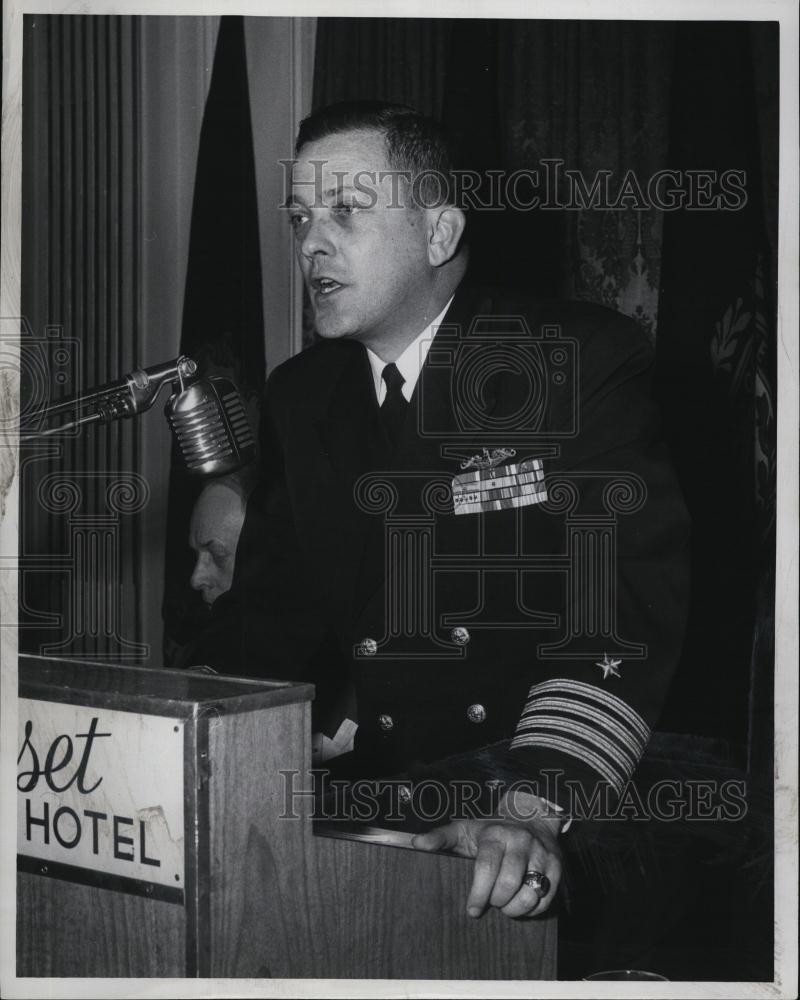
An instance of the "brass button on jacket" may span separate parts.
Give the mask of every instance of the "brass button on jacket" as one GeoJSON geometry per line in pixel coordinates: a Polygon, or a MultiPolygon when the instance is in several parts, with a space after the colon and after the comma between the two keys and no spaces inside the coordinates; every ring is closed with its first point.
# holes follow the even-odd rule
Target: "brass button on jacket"
{"type": "Polygon", "coordinates": [[[482,704],[472,704],[467,710],[467,717],[470,722],[478,724],[484,722],[487,715],[486,710],[482,704]]]}

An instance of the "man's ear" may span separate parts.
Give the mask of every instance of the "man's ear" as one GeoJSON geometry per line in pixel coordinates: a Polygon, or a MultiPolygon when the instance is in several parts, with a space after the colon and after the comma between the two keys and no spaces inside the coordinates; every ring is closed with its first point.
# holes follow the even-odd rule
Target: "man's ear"
{"type": "Polygon", "coordinates": [[[446,263],[455,256],[466,224],[464,211],[451,205],[427,210],[429,221],[428,261],[431,265],[437,267],[446,263]]]}

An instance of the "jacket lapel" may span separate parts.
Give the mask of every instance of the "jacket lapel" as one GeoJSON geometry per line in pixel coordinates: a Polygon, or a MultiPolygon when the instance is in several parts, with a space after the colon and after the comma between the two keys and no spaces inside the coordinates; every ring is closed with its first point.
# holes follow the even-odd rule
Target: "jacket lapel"
{"type": "MultiPolygon", "coordinates": [[[[457,410],[459,388],[455,386],[457,351],[464,343],[474,317],[490,310],[489,300],[478,296],[469,288],[459,288],[430,348],[412,397],[400,444],[391,462],[387,464],[386,459],[371,467],[370,471],[387,479],[398,492],[399,500],[394,515],[426,514],[421,495],[426,486],[440,480],[447,489],[453,476],[459,471],[461,459],[479,450],[475,445],[473,432],[464,433],[457,410]]],[[[386,581],[386,515],[374,515],[364,546],[353,609],[357,617],[386,581]]],[[[490,385],[482,398],[484,410],[491,413],[497,402],[490,385]]],[[[381,423],[376,403],[375,420],[381,423]]]]}
{"type": "Polygon", "coordinates": [[[315,424],[322,447],[343,487],[350,493],[355,483],[362,474],[386,464],[387,443],[380,419],[371,371],[366,352],[360,344],[354,343],[348,345],[346,359],[334,386],[327,412],[315,424]]]}

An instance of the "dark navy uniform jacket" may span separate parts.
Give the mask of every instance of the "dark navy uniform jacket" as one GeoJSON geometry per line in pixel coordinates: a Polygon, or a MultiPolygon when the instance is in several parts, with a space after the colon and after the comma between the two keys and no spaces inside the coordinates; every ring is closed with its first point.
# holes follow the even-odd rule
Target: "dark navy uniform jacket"
{"type": "Polygon", "coordinates": [[[659,439],[658,413],[650,396],[653,350],[635,323],[609,310],[581,303],[538,303],[508,293],[461,285],[431,347],[409,406],[402,442],[393,454],[383,429],[366,351],[357,341],[323,341],[278,367],[268,380],[263,412],[264,483],[251,498],[239,547],[233,589],[220,604],[219,622],[237,621],[235,638],[222,626],[225,643],[205,642],[199,651],[206,662],[236,672],[315,681],[320,718],[337,707],[348,688],[354,692],[358,725],[355,753],[375,773],[394,774],[420,763],[495,746],[530,778],[554,770],[590,789],[601,780],[619,792],[632,773],[654,726],[680,652],[688,597],[688,519],[671,467],[659,439]],[[453,478],[468,472],[480,485],[468,513],[454,513],[453,478]],[[520,469],[542,468],[547,495],[534,491],[520,469]],[[489,473],[476,470],[487,457],[497,463],[489,473]]]}

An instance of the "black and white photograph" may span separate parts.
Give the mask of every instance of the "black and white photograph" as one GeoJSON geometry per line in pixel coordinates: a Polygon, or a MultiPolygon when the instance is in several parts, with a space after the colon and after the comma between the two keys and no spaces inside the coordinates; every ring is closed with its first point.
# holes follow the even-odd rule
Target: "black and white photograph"
{"type": "Polygon", "coordinates": [[[405,5],[41,4],[20,1],[3,6],[2,299],[0,314],[0,614],[2,839],[0,969],[3,996],[532,996],[791,997],[797,995],[798,15],[792,2],[405,5]]]}

